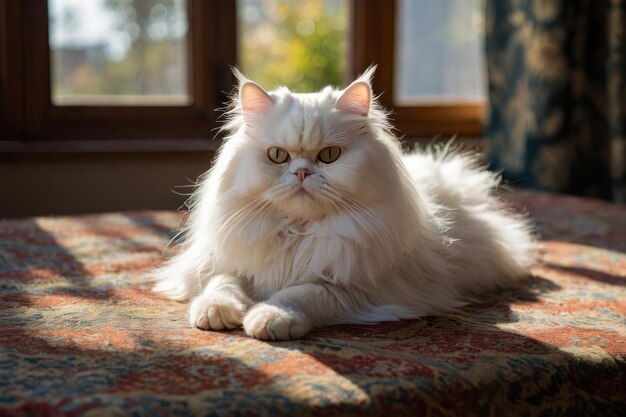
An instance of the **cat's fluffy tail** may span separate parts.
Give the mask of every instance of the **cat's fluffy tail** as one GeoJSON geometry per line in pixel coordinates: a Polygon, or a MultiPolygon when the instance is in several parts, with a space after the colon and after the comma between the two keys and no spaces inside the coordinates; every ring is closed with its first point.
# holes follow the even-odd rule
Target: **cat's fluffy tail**
{"type": "Polygon", "coordinates": [[[530,267],[535,263],[535,255],[537,243],[533,225],[526,215],[516,213],[501,197],[501,178],[499,174],[489,171],[480,161],[480,155],[446,147],[423,150],[406,155],[404,161],[419,193],[428,197],[434,204],[443,208],[440,212],[449,221],[450,227],[446,232],[452,243],[447,250],[457,261],[466,265],[465,269],[457,272],[467,276],[470,271],[467,267],[471,266],[476,271],[485,271],[472,281],[467,281],[470,290],[482,291],[492,288],[506,285],[513,280],[528,276],[530,267]]]}

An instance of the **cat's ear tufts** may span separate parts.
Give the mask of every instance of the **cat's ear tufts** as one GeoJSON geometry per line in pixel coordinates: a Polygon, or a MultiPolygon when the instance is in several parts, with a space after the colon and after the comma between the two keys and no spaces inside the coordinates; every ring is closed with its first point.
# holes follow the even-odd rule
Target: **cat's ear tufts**
{"type": "Polygon", "coordinates": [[[240,86],[239,93],[239,98],[244,115],[264,113],[268,112],[273,108],[274,103],[271,97],[257,84],[251,81],[246,81],[240,86]]]}
{"type": "Polygon", "coordinates": [[[344,90],[337,102],[336,107],[338,110],[363,116],[367,116],[371,107],[372,95],[371,87],[367,81],[357,80],[344,90]]]}

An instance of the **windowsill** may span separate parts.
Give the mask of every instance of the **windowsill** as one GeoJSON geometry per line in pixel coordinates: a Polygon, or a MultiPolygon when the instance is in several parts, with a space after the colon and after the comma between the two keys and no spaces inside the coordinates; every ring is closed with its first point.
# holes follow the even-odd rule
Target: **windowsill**
{"type": "Polygon", "coordinates": [[[401,138],[404,148],[410,148],[414,146],[421,145],[447,144],[448,143],[453,144],[456,146],[462,146],[463,149],[468,150],[475,150],[480,151],[485,148],[486,144],[484,137],[480,136],[454,135],[441,135],[423,136],[407,135],[401,138]]]}
{"type": "MultiPolygon", "coordinates": [[[[212,139],[147,139],[125,140],[89,140],[81,141],[73,140],[27,141],[14,141],[0,140],[0,155],[13,154],[43,154],[66,153],[96,153],[171,152],[207,152],[216,151],[223,141],[219,138],[212,139]]],[[[418,144],[447,143],[454,136],[437,136],[425,137],[404,136],[401,140],[405,148],[410,148],[418,144]]],[[[452,141],[456,145],[462,145],[465,150],[470,149],[484,151],[486,143],[482,137],[458,136],[452,141]]]]}
{"type": "Polygon", "coordinates": [[[139,140],[101,140],[69,141],[65,140],[35,141],[14,141],[0,140],[0,154],[33,154],[56,153],[101,153],[154,152],[181,152],[204,151],[216,151],[221,143],[221,139],[161,139],[139,140]]]}

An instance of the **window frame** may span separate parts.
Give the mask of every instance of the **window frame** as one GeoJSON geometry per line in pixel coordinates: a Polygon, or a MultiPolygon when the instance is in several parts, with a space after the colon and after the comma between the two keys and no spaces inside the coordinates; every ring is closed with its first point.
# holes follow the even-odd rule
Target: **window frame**
{"type": "MultiPolygon", "coordinates": [[[[216,150],[221,142],[220,138],[213,138],[219,115],[216,109],[222,108],[236,82],[230,68],[237,58],[237,13],[235,1],[206,0],[187,0],[189,25],[188,39],[189,73],[191,104],[183,106],[56,106],[52,104],[50,89],[50,55],[48,39],[48,21],[47,0],[18,1],[0,0],[0,152],[62,152],[216,150]]],[[[350,17],[348,70],[347,77],[353,79],[374,63],[378,67],[372,85],[382,105],[392,112],[392,122],[399,132],[409,137],[430,137],[437,135],[481,136],[485,104],[447,103],[401,106],[394,104],[395,1],[351,0],[349,8],[350,17]]]]}
{"type": "Polygon", "coordinates": [[[178,106],[54,105],[51,99],[50,53],[48,37],[48,4],[46,0],[19,2],[0,0],[0,39],[7,56],[1,61],[5,108],[0,149],[39,148],[49,150],[56,147],[66,149],[101,148],[106,141],[104,148],[148,148],[148,141],[167,145],[167,141],[176,141],[169,144],[170,148],[214,147],[211,130],[216,126],[218,114],[214,111],[223,105],[235,81],[229,67],[236,58],[236,14],[235,3],[216,0],[187,0],[189,27],[187,38],[190,104],[178,106]]]}
{"type": "Polygon", "coordinates": [[[380,95],[379,101],[387,110],[391,111],[394,127],[406,136],[419,137],[438,135],[455,135],[471,137],[482,136],[485,110],[485,103],[439,102],[410,105],[397,105],[394,101],[395,31],[396,1],[362,0],[353,0],[352,30],[353,62],[353,75],[357,76],[373,63],[377,65],[373,86],[375,93],[380,95]]]}

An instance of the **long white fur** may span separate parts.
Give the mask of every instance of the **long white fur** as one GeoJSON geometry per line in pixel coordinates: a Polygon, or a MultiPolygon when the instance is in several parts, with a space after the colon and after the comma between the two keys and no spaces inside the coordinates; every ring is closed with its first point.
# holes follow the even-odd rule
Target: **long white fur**
{"type": "Polygon", "coordinates": [[[404,156],[384,113],[373,99],[362,115],[349,104],[338,110],[338,101],[365,100],[344,95],[355,92],[355,83],[370,86],[371,69],[344,91],[328,87],[316,94],[296,94],[283,87],[264,95],[260,88],[240,75],[240,96],[235,99],[226,128],[228,135],[212,167],[194,194],[191,212],[179,252],[154,274],[157,291],[177,300],[193,300],[189,311],[192,324],[205,329],[218,329],[243,325],[247,334],[264,339],[285,339],[300,336],[315,327],[339,323],[357,323],[414,318],[456,310],[483,292],[512,283],[527,275],[534,247],[528,221],[509,212],[494,194],[500,177],[480,167],[474,156],[438,150],[415,151],[404,156]],[[315,160],[320,149],[332,145],[342,147],[341,157],[329,165],[315,160]],[[268,159],[267,149],[276,145],[289,151],[292,161],[279,166],[268,159]],[[292,169],[300,164],[315,172],[302,183],[308,194],[297,193],[301,186],[292,169]],[[250,89],[242,99],[241,87],[250,89]]]}

